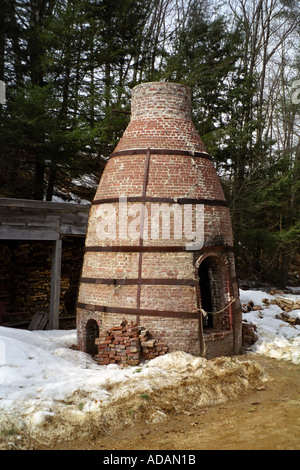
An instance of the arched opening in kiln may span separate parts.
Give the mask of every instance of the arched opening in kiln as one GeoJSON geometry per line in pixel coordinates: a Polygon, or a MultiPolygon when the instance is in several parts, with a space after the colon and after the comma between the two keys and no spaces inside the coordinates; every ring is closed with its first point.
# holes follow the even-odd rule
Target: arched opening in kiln
{"type": "Polygon", "coordinates": [[[205,259],[200,265],[198,270],[200,287],[201,303],[201,307],[207,314],[203,318],[203,328],[213,328],[213,318],[211,313],[212,311],[212,303],[210,282],[208,264],[205,259]]]}
{"type": "Polygon", "coordinates": [[[207,329],[209,328],[220,329],[227,329],[225,318],[226,318],[226,298],[228,297],[227,288],[227,269],[223,260],[216,256],[206,256],[200,264],[198,270],[200,293],[200,300],[201,308],[207,313],[203,318],[203,327],[207,329]]]}
{"type": "Polygon", "coordinates": [[[91,319],[87,321],[86,328],[86,349],[85,349],[87,353],[93,356],[97,354],[98,353],[98,349],[96,343],[95,345],[95,341],[99,336],[99,328],[97,323],[96,320],[91,319]]]}

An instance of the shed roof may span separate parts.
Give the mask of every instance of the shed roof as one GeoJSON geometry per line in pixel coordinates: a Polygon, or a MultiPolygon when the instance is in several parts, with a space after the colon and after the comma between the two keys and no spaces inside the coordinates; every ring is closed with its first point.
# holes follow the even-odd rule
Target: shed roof
{"type": "Polygon", "coordinates": [[[57,240],[64,237],[71,236],[78,236],[85,237],[87,228],[90,205],[32,200],[5,198],[0,198],[0,239],[13,240],[57,240]]]}

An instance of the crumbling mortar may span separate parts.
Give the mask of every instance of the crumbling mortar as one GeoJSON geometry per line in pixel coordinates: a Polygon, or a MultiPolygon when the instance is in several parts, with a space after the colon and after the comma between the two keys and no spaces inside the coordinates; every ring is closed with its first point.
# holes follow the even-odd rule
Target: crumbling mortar
{"type": "Polygon", "coordinates": [[[195,157],[192,157],[191,160],[192,166],[195,167],[198,174],[198,178],[197,180],[190,188],[186,193],[185,195],[179,197],[186,198],[200,185],[203,180],[203,178],[202,173],[195,160],[195,157]]]}

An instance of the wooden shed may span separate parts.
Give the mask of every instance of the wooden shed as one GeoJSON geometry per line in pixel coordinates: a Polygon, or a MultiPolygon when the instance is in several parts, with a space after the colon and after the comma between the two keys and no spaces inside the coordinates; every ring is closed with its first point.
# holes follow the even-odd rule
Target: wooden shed
{"type": "Polygon", "coordinates": [[[0,198],[0,301],[9,308],[25,311],[32,315],[37,311],[42,303],[43,309],[47,308],[49,316],[48,328],[53,329],[59,328],[59,314],[61,305],[62,271],[62,260],[67,249],[69,254],[69,264],[66,268],[67,275],[74,271],[73,284],[74,307],[76,303],[76,291],[79,280],[90,205],[4,198],[0,198]],[[35,304],[30,307],[28,301],[28,297],[26,292],[20,296],[20,284],[26,285],[29,291],[35,282],[41,289],[48,290],[35,295],[35,304]],[[39,302],[39,298],[44,300],[39,302]]]}

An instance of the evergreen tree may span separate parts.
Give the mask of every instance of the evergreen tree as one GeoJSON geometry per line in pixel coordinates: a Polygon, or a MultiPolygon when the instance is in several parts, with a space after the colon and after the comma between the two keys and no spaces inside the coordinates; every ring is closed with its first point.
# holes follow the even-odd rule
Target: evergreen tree
{"type": "Polygon", "coordinates": [[[198,0],[2,0],[0,4],[0,80],[6,81],[7,103],[0,106],[0,195],[51,200],[55,189],[59,186],[69,190],[72,178],[83,173],[100,172],[126,127],[129,119],[131,88],[144,81],[165,80],[187,84],[192,90],[193,120],[216,164],[232,214],[238,272],[243,279],[266,280],[272,274],[274,280],[287,284],[290,260],[299,246],[299,104],[292,103],[293,83],[299,78],[299,67],[295,55],[299,41],[299,3],[295,0],[229,0],[225,9],[222,1],[198,0]]]}
{"type": "MultiPolygon", "coordinates": [[[[69,170],[68,175],[75,175],[86,170],[86,161],[80,152],[88,152],[88,145],[92,140],[92,132],[88,121],[79,109],[77,84],[73,74],[82,66],[83,58],[78,56],[72,57],[73,49],[77,50],[81,39],[79,32],[85,22],[81,10],[82,2],[77,0],[57,1],[33,0],[22,2],[15,0],[12,8],[7,16],[6,55],[13,57],[13,71],[8,60],[4,61],[5,75],[8,93],[7,105],[1,115],[1,157],[4,161],[3,168],[9,165],[14,175],[17,169],[17,161],[21,153],[27,168],[34,174],[25,196],[42,200],[47,193],[47,199],[51,200],[57,171],[69,170]],[[7,161],[7,155],[13,155],[11,167],[7,161]],[[75,116],[75,102],[77,107],[75,116]]],[[[88,167],[92,168],[95,162],[92,158],[88,167]]]]}

